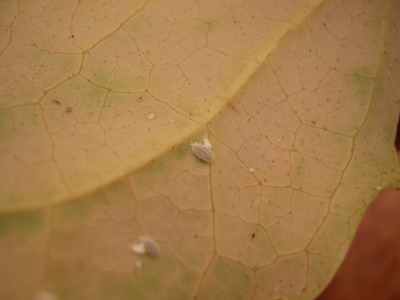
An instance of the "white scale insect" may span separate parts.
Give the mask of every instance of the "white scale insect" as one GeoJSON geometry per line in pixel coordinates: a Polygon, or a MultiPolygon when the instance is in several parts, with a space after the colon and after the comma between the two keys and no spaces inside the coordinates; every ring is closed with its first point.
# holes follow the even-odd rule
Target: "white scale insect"
{"type": "Polygon", "coordinates": [[[215,155],[213,151],[212,150],[212,146],[208,138],[204,138],[203,140],[203,144],[196,142],[190,142],[189,146],[194,155],[201,160],[209,164],[211,164],[215,159],[215,155]]]}
{"type": "Polygon", "coordinates": [[[155,258],[159,256],[161,251],[159,246],[156,241],[155,242],[152,238],[145,236],[144,237],[140,237],[140,239],[141,243],[133,245],[131,247],[132,252],[139,255],[146,254],[151,257],[155,258]]]}

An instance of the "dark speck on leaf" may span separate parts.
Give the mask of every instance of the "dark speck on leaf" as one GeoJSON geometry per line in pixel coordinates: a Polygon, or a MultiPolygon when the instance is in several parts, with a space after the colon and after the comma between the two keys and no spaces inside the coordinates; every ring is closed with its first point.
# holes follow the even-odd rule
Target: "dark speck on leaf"
{"type": "Polygon", "coordinates": [[[67,106],[65,111],[68,113],[71,113],[73,109],[72,107],[68,106],[67,106]]]}

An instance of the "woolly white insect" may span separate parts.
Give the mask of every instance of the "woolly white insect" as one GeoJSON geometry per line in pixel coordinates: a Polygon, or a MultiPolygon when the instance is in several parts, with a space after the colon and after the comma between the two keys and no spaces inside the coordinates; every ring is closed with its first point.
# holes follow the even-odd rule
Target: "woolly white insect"
{"type": "Polygon", "coordinates": [[[149,237],[140,237],[141,242],[142,243],[131,246],[131,250],[136,254],[146,254],[154,258],[159,256],[160,254],[160,248],[156,241],[149,237]]]}
{"type": "Polygon", "coordinates": [[[212,152],[212,147],[210,142],[207,137],[203,139],[203,144],[195,142],[190,142],[189,146],[194,155],[201,160],[207,163],[211,164],[215,159],[215,155],[213,151],[212,152]]]}

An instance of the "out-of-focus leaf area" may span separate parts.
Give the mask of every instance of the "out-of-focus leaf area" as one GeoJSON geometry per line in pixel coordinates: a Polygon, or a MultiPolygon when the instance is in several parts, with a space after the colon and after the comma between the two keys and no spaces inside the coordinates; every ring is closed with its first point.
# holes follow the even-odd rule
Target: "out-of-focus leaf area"
{"type": "Polygon", "coordinates": [[[394,145],[400,102],[400,2],[395,0],[229,0],[46,1],[0,1],[0,299],[74,299],[313,299],[328,285],[343,259],[367,208],[381,191],[390,186],[399,187],[399,166],[394,145]],[[205,138],[210,141],[215,160],[210,164],[201,161],[190,151],[189,142],[203,143],[205,138]],[[141,254],[139,242],[148,236],[158,245],[160,252],[157,257],[141,254]]]}

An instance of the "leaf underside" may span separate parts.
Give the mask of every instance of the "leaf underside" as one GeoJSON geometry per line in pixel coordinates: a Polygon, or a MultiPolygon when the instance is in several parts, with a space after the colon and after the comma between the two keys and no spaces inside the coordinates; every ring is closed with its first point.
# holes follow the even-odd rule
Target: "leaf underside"
{"type": "Polygon", "coordinates": [[[1,3],[0,73],[2,77],[0,107],[0,262],[4,271],[0,277],[0,299],[31,299],[43,290],[64,299],[313,299],[326,287],[343,259],[365,211],[381,190],[389,186],[399,186],[399,167],[393,142],[399,113],[400,2],[396,1],[331,0],[237,1],[121,1],[102,2],[58,1],[51,2],[13,1],[1,3]],[[145,236],[153,238],[160,247],[160,257],[154,258],[133,254],[129,248],[145,236]],[[202,142],[205,137],[210,140],[215,159],[210,165],[199,160],[190,152],[189,142],[202,142]]]}

